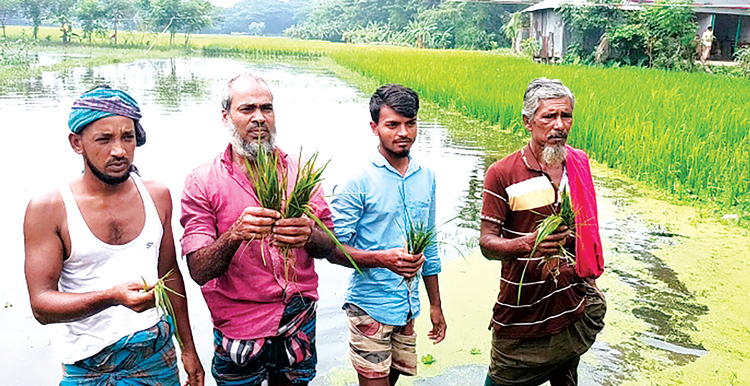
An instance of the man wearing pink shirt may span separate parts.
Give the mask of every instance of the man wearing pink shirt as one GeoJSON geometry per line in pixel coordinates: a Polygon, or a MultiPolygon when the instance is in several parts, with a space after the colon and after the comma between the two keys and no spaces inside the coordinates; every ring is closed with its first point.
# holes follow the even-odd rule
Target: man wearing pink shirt
{"type": "MultiPolygon", "coordinates": [[[[213,320],[215,350],[212,366],[212,373],[218,385],[259,385],[266,379],[270,385],[305,385],[314,378],[317,361],[315,346],[315,325],[318,278],[314,270],[313,257],[319,258],[331,250],[331,241],[308,217],[283,219],[279,212],[261,207],[248,175],[246,159],[252,163],[259,151],[278,154],[282,168],[291,176],[296,175],[298,166],[287,154],[274,146],[276,129],[272,94],[266,82],[250,74],[244,74],[229,80],[222,104],[223,123],[232,133],[231,144],[215,159],[193,170],[187,177],[181,203],[182,210],[181,223],[185,230],[181,243],[192,278],[200,285],[213,320]],[[277,252],[280,246],[292,247],[294,260],[289,273],[285,274],[282,256],[277,252]]],[[[310,202],[315,213],[329,228],[333,227],[331,215],[321,189],[317,189],[310,202]]],[[[290,178],[290,191],[295,180],[290,178]]]]}

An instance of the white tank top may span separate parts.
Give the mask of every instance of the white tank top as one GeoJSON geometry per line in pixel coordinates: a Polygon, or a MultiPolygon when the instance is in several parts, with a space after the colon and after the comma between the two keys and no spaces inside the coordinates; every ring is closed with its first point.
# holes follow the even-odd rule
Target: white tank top
{"type": "MultiPolygon", "coordinates": [[[[145,186],[136,175],[131,174],[139,192],[145,209],[145,224],[139,235],[133,240],[123,245],[110,245],[100,240],[91,232],[82,216],[70,186],[66,185],[59,188],[67,213],[67,221],[71,246],[70,257],[64,261],[58,287],[61,292],[82,293],[107,289],[127,281],[144,279],[151,285],[158,279],[157,266],[160,246],[163,230],[157,210],[145,186]]],[[[64,333],[56,347],[62,363],[69,364],[90,357],[109,345],[128,335],[154,326],[159,320],[157,311],[153,308],[139,314],[122,305],[107,308],[101,312],[78,321],[64,324],[64,333]]]]}

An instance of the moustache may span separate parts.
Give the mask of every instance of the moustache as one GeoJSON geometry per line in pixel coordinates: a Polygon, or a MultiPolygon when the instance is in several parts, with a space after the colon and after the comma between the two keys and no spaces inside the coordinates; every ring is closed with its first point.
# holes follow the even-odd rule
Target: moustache
{"type": "Polygon", "coordinates": [[[125,163],[128,161],[127,158],[123,157],[114,157],[108,161],[106,165],[109,166],[117,165],[118,164],[125,163]]]}
{"type": "Polygon", "coordinates": [[[551,132],[548,136],[547,138],[550,139],[567,139],[568,135],[567,133],[563,132],[551,132]]]}

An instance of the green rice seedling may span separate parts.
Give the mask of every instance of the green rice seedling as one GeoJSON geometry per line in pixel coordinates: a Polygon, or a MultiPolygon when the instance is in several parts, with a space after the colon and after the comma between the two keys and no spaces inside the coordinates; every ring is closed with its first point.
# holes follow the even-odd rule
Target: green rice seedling
{"type": "Polygon", "coordinates": [[[571,228],[575,226],[575,219],[576,215],[574,210],[572,206],[570,195],[567,190],[567,188],[565,188],[562,193],[561,202],[561,206],[559,214],[562,219],[562,225],[567,226],[571,228]]]}
{"type": "Polygon", "coordinates": [[[323,232],[327,234],[338,248],[341,250],[358,273],[363,274],[354,260],[330,229],[314,214],[310,205],[310,200],[313,194],[323,179],[322,175],[330,160],[321,167],[316,170],[315,165],[319,153],[316,151],[302,166],[301,159],[301,155],[302,151],[300,149],[300,158],[297,165],[301,165],[295,180],[295,186],[286,199],[286,203],[283,214],[284,218],[295,218],[304,215],[313,220],[323,232]]]}
{"type": "Polygon", "coordinates": [[[562,223],[562,218],[556,213],[545,218],[537,227],[537,234],[535,242],[529,257],[524,266],[519,283],[517,298],[517,305],[520,305],[521,295],[521,291],[523,284],[523,282],[530,260],[534,255],[540,243],[555,231],[562,223]]]}
{"type": "MultiPolygon", "coordinates": [[[[575,227],[575,213],[572,207],[570,196],[565,188],[561,195],[561,206],[559,211],[547,217],[542,220],[537,227],[537,235],[531,252],[528,259],[525,264],[519,282],[519,286],[517,298],[517,305],[520,305],[521,293],[524,277],[530,261],[535,254],[539,244],[552,234],[561,226],[566,226],[572,229],[575,227]]],[[[551,263],[556,259],[558,265],[550,270],[551,275],[555,281],[559,273],[559,260],[561,259],[571,264],[575,264],[575,256],[570,254],[563,246],[560,246],[560,253],[556,255],[550,255],[542,257],[542,263],[546,266],[551,263]]]]}
{"type": "Polygon", "coordinates": [[[174,269],[170,269],[165,275],[158,279],[154,285],[150,288],[143,277],[144,288],[144,292],[154,291],[156,308],[162,316],[168,315],[173,324],[176,338],[181,349],[184,345],[178,330],[176,315],[173,307],[168,295],[170,293],[184,298],[185,296],[173,290],[166,285],[174,271],[174,269]]]}
{"type": "Polygon", "coordinates": [[[283,214],[285,218],[294,218],[302,216],[309,205],[309,201],[318,185],[323,180],[322,175],[327,166],[330,161],[319,168],[315,170],[315,163],[317,160],[318,152],[315,152],[302,166],[301,159],[301,150],[298,164],[300,167],[296,177],[294,187],[286,199],[286,203],[283,214]]]}
{"type": "MultiPolygon", "coordinates": [[[[317,151],[302,165],[300,150],[299,167],[293,188],[289,193],[287,188],[288,176],[285,169],[279,170],[279,160],[276,152],[271,156],[266,155],[264,151],[259,151],[256,160],[255,168],[250,164],[249,160],[245,160],[261,206],[281,212],[283,218],[296,218],[305,215],[311,219],[333,240],[336,245],[345,255],[357,272],[362,273],[352,257],[329,229],[311,210],[309,201],[315,190],[323,180],[322,175],[329,162],[316,170],[315,165],[319,153],[317,151]]],[[[290,250],[283,247],[280,251],[284,258],[285,278],[288,283],[290,266],[294,264],[290,256],[290,250]]],[[[261,246],[261,253],[264,265],[266,265],[263,246],[261,246]]]]}
{"type": "MultiPolygon", "coordinates": [[[[437,242],[436,238],[437,234],[435,227],[427,228],[423,222],[418,222],[415,226],[414,222],[410,221],[409,220],[405,234],[405,241],[407,253],[414,255],[423,254],[427,247],[437,242]]],[[[414,278],[404,278],[403,283],[405,282],[409,298],[411,296],[411,284],[414,278]]]]}
{"type": "MultiPolygon", "coordinates": [[[[559,270],[561,261],[573,266],[576,264],[575,255],[569,252],[564,246],[560,245],[559,248],[559,253],[555,255],[548,255],[543,257],[541,263],[549,272],[556,284],[557,284],[557,278],[561,272],[559,270]]],[[[558,214],[561,219],[561,226],[565,226],[574,231],[576,225],[575,220],[576,214],[572,207],[570,196],[567,191],[567,189],[564,189],[561,196],[561,206],[558,214]]]]}
{"type": "Polygon", "coordinates": [[[426,250],[427,247],[437,242],[436,238],[437,234],[435,227],[427,228],[424,223],[420,222],[415,225],[413,222],[409,222],[406,234],[406,245],[407,253],[414,255],[422,253],[426,250]]]}
{"type": "MultiPolygon", "coordinates": [[[[274,210],[281,212],[283,199],[286,194],[287,181],[285,173],[278,173],[279,161],[278,156],[275,152],[269,156],[261,147],[262,136],[258,136],[258,143],[259,147],[254,165],[245,157],[245,161],[251,181],[254,185],[257,197],[262,207],[274,210]]],[[[264,266],[267,264],[263,245],[261,242],[261,255],[264,266]]]]}
{"type": "MultiPolygon", "coordinates": [[[[281,212],[282,208],[282,202],[286,193],[286,173],[278,173],[279,161],[278,156],[275,152],[269,156],[263,149],[259,149],[253,166],[246,157],[245,161],[258,198],[262,207],[275,210],[281,212]]],[[[261,143],[261,136],[258,139],[259,146],[261,143]]]]}

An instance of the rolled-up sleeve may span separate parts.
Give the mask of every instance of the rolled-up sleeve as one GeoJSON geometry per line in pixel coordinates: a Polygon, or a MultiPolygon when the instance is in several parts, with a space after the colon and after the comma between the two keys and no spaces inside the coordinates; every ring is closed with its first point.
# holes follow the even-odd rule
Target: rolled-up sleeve
{"type": "Polygon", "coordinates": [[[340,193],[335,194],[331,204],[331,208],[335,232],[340,242],[350,246],[354,246],[357,234],[357,224],[363,213],[363,203],[361,199],[361,192],[356,181],[352,180],[344,184],[340,193]]]}
{"type": "Polygon", "coordinates": [[[324,198],[324,192],[321,184],[315,190],[310,200],[310,204],[311,212],[319,219],[330,229],[334,229],[334,223],[333,223],[331,210],[328,205],[324,198]]]}
{"type": "Polygon", "coordinates": [[[187,177],[181,199],[181,213],[180,222],[184,229],[184,233],[181,239],[182,254],[187,255],[211,244],[217,239],[217,217],[215,212],[211,205],[203,187],[195,175],[192,174],[187,177]]]}

